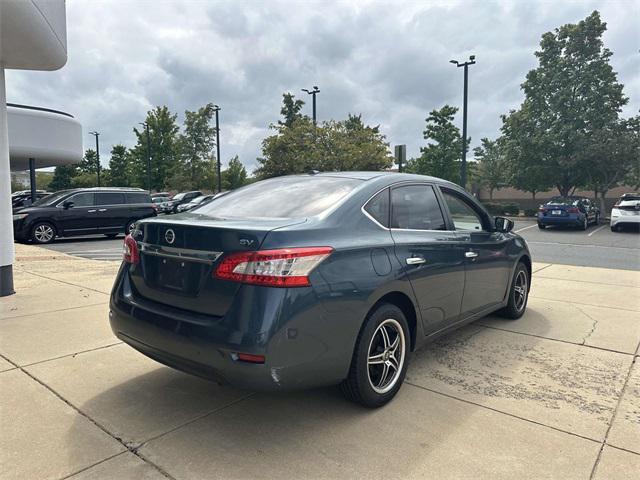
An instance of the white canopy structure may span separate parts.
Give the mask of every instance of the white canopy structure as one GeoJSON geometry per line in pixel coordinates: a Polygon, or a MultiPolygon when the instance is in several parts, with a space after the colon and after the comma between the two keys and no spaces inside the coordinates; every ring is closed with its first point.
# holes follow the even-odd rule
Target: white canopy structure
{"type": "Polygon", "coordinates": [[[18,170],[31,166],[32,173],[35,166],[48,166],[80,161],[82,154],[82,134],[80,124],[67,114],[36,107],[14,106],[7,108],[5,82],[5,69],[44,70],[57,70],[67,62],[66,25],[65,0],[0,0],[0,297],[14,293],[13,287],[12,266],[15,256],[13,244],[13,227],[10,197],[10,169],[18,170]]]}

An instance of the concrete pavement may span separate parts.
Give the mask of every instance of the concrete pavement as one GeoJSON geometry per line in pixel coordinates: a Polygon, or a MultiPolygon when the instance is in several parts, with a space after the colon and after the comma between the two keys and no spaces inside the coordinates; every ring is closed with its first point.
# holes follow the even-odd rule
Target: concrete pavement
{"type": "Polygon", "coordinates": [[[0,479],[71,478],[75,479],[334,478],[503,478],[632,479],[640,470],[640,272],[536,263],[528,313],[517,322],[490,316],[435,342],[412,357],[404,387],[392,403],[379,410],[366,410],[344,401],[336,388],[278,395],[265,395],[224,387],[163,367],[117,341],[108,327],[107,298],[118,262],[86,260],[27,245],[17,245],[16,295],[0,299],[0,479]]]}

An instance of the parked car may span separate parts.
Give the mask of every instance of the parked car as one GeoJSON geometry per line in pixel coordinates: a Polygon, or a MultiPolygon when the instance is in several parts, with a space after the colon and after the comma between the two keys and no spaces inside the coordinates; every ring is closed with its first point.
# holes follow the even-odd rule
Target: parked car
{"type": "Polygon", "coordinates": [[[571,226],[586,230],[590,224],[599,224],[600,212],[598,207],[588,198],[576,196],[562,197],[558,197],[554,197],[545,204],[540,206],[537,217],[537,224],[540,229],[544,229],[548,226],[571,226]]]}
{"type": "Polygon", "coordinates": [[[344,172],[277,177],[236,189],[206,205],[174,217],[159,217],[140,221],[124,243],[124,263],[117,276],[110,298],[110,324],[116,336],[142,353],[162,363],[193,374],[225,381],[251,390],[278,391],[341,383],[346,397],[372,408],[390,401],[402,384],[411,352],[443,334],[497,310],[507,318],[518,319],[525,311],[531,279],[531,255],[523,238],[511,231],[514,222],[502,217],[493,218],[472,196],[455,184],[432,177],[384,172],[344,172]]]}
{"type": "Polygon", "coordinates": [[[191,191],[187,192],[182,192],[177,194],[169,201],[163,204],[163,208],[160,210],[166,213],[176,213],[179,205],[189,202],[198,197],[204,195],[199,191],[191,191]]]}
{"type": "Polygon", "coordinates": [[[13,216],[14,238],[19,241],[31,240],[36,243],[51,243],[57,236],[64,237],[102,233],[113,238],[119,233],[129,233],[134,223],[138,220],[156,215],[149,194],[138,188],[112,188],[84,188],[59,191],[36,202],[31,206],[16,211],[13,216]]]}
{"type": "Polygon", "coordinates": [[[164,204],[170,201],[170,197],[166,196],[159,196],[154,194],[151,199],[153,205],[156,212],[157,213],[161,212],[164,204]]]}
{"type": "Polygon", "coordinates": [[[202,205],[213,199],[215,195],[213,193],[208,195],[203,195],[196,198],[187,203],[182,204],[177,207],[177,212],[179,213],[190,210],[197,207],[202,205]]]}
{"type": "Polygon", "coordinates": [[[610,227],[612,231],[620,231],[626,226],[630,226],[632,225],[636,227],[640,226],[640,194],[636,193],[627,193],[622,195],[613,207],[611,214],[610,227]]]}
{"type": "MultiPolygon", "coordinates": [[[[12,206],[12,210],[14,213],[18,210],[22,208],[30,206],[32,204],[31,193],[30,191],[22,192],[16,192],[11,196],[12,206]]],[[[36,200],[42,199],[52,193],[42,190],[36,190],[36,200]]]]}

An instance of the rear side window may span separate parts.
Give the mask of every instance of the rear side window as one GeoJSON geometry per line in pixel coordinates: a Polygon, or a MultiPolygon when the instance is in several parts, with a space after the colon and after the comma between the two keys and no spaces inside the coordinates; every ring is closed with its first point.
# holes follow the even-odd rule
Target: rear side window
{"type": "Polygon", "coordinates": [[[389,228],[389,189],[384,189],[368,201],[364,208],[365,211],[376,221],[383,226],[389,228]]]}
{"type": "Polygon", "coordinates": [[[411,185],[392,189],[391,192],[391,228],[418,230],[446,230],[444,218],[432,186],[424,185],[411,185]]]}
{"type": "Polygon", "coordinates": [[[149,194],[143,193],[126,193],[126,203],[130,204],[143,203],[151,203],[151,198],[149,194]]]}
{"type": "Polygon", "coordinates": [[[100,193],[96,193],[96,205],[117,205],[125,203],[125,197],[124,193],[108,192],[104,192],[100,193]]]}
{"type": "Polygon", "coordinates": [[[318,215],[333,206],[356,188],[362,184],[362,180],[350,178],[323,176],[289,176],[264,180],[233,191],[199,208],[197,213],[219,218],[269,218],[276,219],[301,218],[318,215]]]}

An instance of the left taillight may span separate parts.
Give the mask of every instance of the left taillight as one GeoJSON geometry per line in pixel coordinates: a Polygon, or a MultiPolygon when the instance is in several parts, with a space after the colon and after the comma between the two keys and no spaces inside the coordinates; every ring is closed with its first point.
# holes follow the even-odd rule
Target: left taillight
{"type": "Polygon", "coordinates": [[[249,284],[276,287],[303,287],[310,286],[309,276],[312,271],[334,251],[331,247],[305,247],[301,248],[291,248],[250,252],[241,252],[228,255],[220,262],[214,273],[215,278],[249,284]]]}
{"type": "Polygon", "coordinates": [[[131,264],[138,264],[140,260],[138,245],[134,238],[130,234],[125,236],[123,247],[123,262],[131,264]]]}

